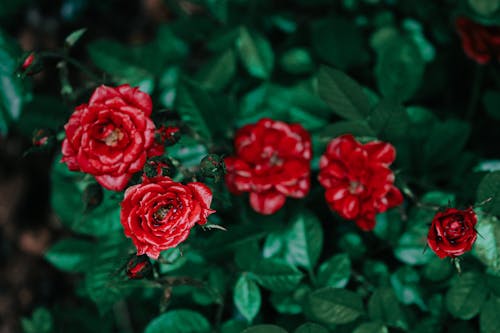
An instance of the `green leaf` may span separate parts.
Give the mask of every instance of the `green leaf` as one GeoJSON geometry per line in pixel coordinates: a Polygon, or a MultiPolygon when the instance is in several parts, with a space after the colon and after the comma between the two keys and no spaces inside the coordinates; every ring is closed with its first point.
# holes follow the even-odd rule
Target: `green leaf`
{"type": "Polygon", "coordinates": [[[22,79],[16,75],[18,63],[18,59],[22,53],[15,40],[9,36],[0,29],[0,126],[1,134],[5,132],[10,124],[18,120],[21,114],[24,104],[31,96],[27,85],[22,79]]]}
{"type": "Polygon", "coordinates": [[[219,333],[240,333],[246,328],[248,324],[244,321],[242,320],[231,319],[227,321],[221,326],[221,332],[219,333]]]}
{"type": "Polygon", "coordinates": [[[253,280],[250,280],[246,274],[242,274],[238,280],[234,288],[234,293],[233,297],[235,305],[239,312],[251,323],[255,317],[258,313],[261,305],[261,296],[259,288],[253,280]]]}
{"type": "Polygon", "coordinates": [[[226,23],[228,18],[228,12],[229,0],[205,0],[206,3],[211,13],[219,20],[224,23],[226,23]]]}
{"type": "Polygon", "coordinates": [[[232,79],[236,73],[236,56],[233,49],[227,49],[227,50],[217,55],[209,62],[200,69],[196,76],[196,80],[200,83],[201,87],[209,90],[218,91],[222,91],[232,79]]]}
{"type": "Polygon", "coordinates": [[[16,128],[24,135],[29,138],[36,129],[45,128],[55,129],[59,127],[62,127],[67,120],[68,114],[68,108],[60,98],[48,95],[36,94],[32,100],[24,106],[23,111],[18,121],[16,128]]]}
{"type": "Polygon", "coordinates": [[[456,278],[453,282],[446,295],[446,305],[448,310],[453,316],[464,320],[468,320],[474,317],[479,313],[484,302],[485,302],[488,290],[484,282],[483,283],[484,278],[481,274],[471,271],[473,272],[467,272],[456,278]]]}
{"type": "Polygon", "coordinates": [[[421,289],[419,285],[420,277],[416,270],[408,266],[405,266],[400,268],[395,272],[391,275],[390,281],[393,287],[398,300],[402,303],[407,305],[414,304],[418,305],[422,311],[427,311],[428,309],[427,305],[424,302],[421,289]]]}
{"type": "Polygon", "coordinates": [[[91,42],[87,47],[88,52],[94,64],[102,70],[110,74],[121,83],[128,83],[133,86],[137,86],[145,82],[151,82],[153,79],[153,75],[142,66],[140,58],[139,60],[128,46],[123,45],[113,40],[106,40],[102,39],[91,42]]]}
{"type": "Polygon", "coordinates": [[[411,333],[441,333],[442,331],[442,325],[439,318],[433,317],[428,317],[418,322],[411,331],[411,333]]]}
{"type": "Polygon", "coordinates": [[[294,215],[291,222],[291,226],[287,233],[287,253],[288,261],[302,267],[312,270],[314,267],[321,253],[323,244],[323,230],[321,224],[315,215],[305,210],[301,210],[298,214],[294,215]]]}
{"type": "Polygon", "coordinates": [[[204,240],[198,240],[193,246],[201,252],[205,258],[214,258],[219,256],[224,253],[232,253],[237,248],[241,246],[245,246],[246,243],[264,238],[266,234],[264,230],[260,226],[251,224],[253,225],[236,225],[231,227],[228,232],[223,232],[211,233],[210,237],[204,240]]]}
{"type": "Polygon", "coordinates": [[[351,291],[343,289],[338,289],[330,287],[318,289],[309,294],[306,304],[305,311],[307,317],[327,325],[336,324],[344,324],[352,322],[362,315],[364,312],[363,302],[361,296],[351,291]]]}
{"type": "Polygon", "coordinates": [[[62,223],[69,227],[73,230],[80,233],[98,236],[106,235],[117,231],[121,232],[122,228],[119,217],[120,213],[120,204],[116,197],[116,193],[105,190],[102,203],[97,207],[90,211],[85,211],[85,205],[82,199],[82,194],[85,187],[89,180],[84,180],[84,176],[82,173],[69,171],[66,164],[60,162],[60,156],[58,156],[53,164],[52,175],[52,189],[51,203],[56,215],[60,218],[62,223]]]}
{"type": "Polygon", "coordinates": [[[323,143],[329,143],[333,139],[341,135],[346,134],[351,134],[355,136],[375,136],[375,133],[371,127],[364,121],[351,121],[339,121],[327,125],[322,128],[317,135],[319,140],[323,143]]]}
{"type": "Polygon", "coordinates": [[[300,282],[303,276],[303,274],[295,267],[283,261],[276,259],[263,259],[253,268],[251,277],[255,279],[260,285],[275,292],[284,292],[293,290],[300,282]]]}
{"type": "Polygon", "coordinates": [[[144,333],[209,333],[211,328],[209,323],[205,317],[197,312],[191,310],[179,309],[175,309],[167,312],[153,319],[146,327],[144,333]]]}
{"type": "Polygon", "coordinates": [[[350,233],[343,234],[339,242],[339,246],[341,250],[345,252],[353,259],[358,259],[363,258],[367,249],[362,238],[358,234],[349,232],[350,233]]]}
{"type": "Polygon", "coordinates": [[[294,290],[289,292],[272,293],[269,299],[274,308],[281,314],[298,314],[302,312],[302,307],[303,301],[307,296],[311,290],[310,286],[302,284],[294,290]]]}
{"type": "Polygon", "coordinates": [[[343,73],[337,70],[324,66],[320,68],[317,81],[317,87],[319,95],[331,108],[332,111],[340,116],[349,120],[363,120],[369,113],[371,108],[370,103],[362,88],[359,84],[343,73]]]}
{"type": "Polygon", "coordinates": [[[85,272],[84,289],[82,290],[97,306],[100,314],[102,315],[109,311],[116,302],[126,297],[131,291],[132,280],[125,280],[119,274],[124,268],[129,258],[130,249],[130,241],[121,233],[116,232],[99,239],[97,243],[92,250],[87,251],[89,264],[85,272]]]}
{"type": "Polygon", "coordinates": [[[254,123],[260,119],[268,116],[273,113],[273,118],[289,122],[299,122],[305,129],[310,130],[321,128],[327,123],[328,107],[319,97],[314,94],[312,87],[309,86],[308,81],[293,87],[280,86],[268,83],[264,83],[257,88],[249,92],[242,98],[240,111],[237,121],[238,126],[254,123]]]}
{"type": "Polygon", "coordinates": [[[327,329],[321,325],[314,323],[306,323],[302,325],[295,330],[294,333],[327,333],[329,332],[328,329],[327,329]]]}
{"type": "Polygon", "coordinates": [[[423,272],[423,276],[427,279],[431,281],[442,281],[448,278],[454,271],[453,265],[449,261],[440,259],[440,258],[436,256],[430,260],[425,266],[423,272]]]}
{"type": "Polygon", "coordinates": [[[311,72],[314,68],[314,64],[312,59],[307,49],[303,48],[294,48],[287,51],[281,56],[280,60],[280,64],[283,69],[287,72],[291,74],[303,74],[311,72]]]}
{"type": "MultiPolygon", "coordinates": [[[[171,63],[185,60],[188,55],[189,48],[185,40],[182,39],[173,32],[170,25],[166,24],[162,24],[159,28],[155,40],[155,44],[153,50],[158,50],[157,54],[153,55],[155,58],[160,57],[166,65],[170,65],[171,63]]],[[[152,59],[143,59],[146,61],[150,61],[152,59]]],[[[154,70],[158,70],[160,68],[151,68],[154,70]]]]}
{"type": "Polygon", "coordinates": [[[45,258],[54,266],[61,270],[71,272],[83,272],[86,270],[89,258],[89,253],[94,248],[94,244],[92,242],[70,238],[61,240],[52,246],[45,254],[45,258]]]}
{"type": "MultiPolygon", "coordinates": [[[[427,236],[430,224],[436,212],[428,209],[415,207],[410,212],[407,224],[408,228],[400,238],[394,251],[395,256],[401,261],[410,265],[421,265],[427,263],[435,257],[435,254],[427,248],[427,236]]],[[[421,199],[421,203],[437,206],[446,207],[449,203],[455,200],[454,195],[443,192],[435,191],[426,193],[421,199]]]]}
{"type": "Polygon", "coordinates": [[[500,0],[468,0],[468,3],[472,9],[482,16],[489,16],[497,12],[500,7],[500,0]]]}
{"type": "Polygon", "coordinates": [[[351,273],[351,264],[349,256],[346,254],[338,254],[333,256],[322,264],[319,268],[317,277],[317,281],[318,285],[323,286],[328,286],[336,288],[342,288],[346,286],[349,280],[351,273]]]}
{"type": "Polygon", "coordinates": [[[482,100],[485,107],[485,109],[489,115],[495,119],[500,120],[500,92],[494,91],[486,91],[484,95],[482,100]]]}
{"type": "Polygon", "coordinates": [[[33,312],[31,318],[21,318],[21,325],[24,333],[48,333],[53,332],[53,319],[51,314],[47,308],[43,307],[37,307],[33,312]]]}
{"type": "Polygon", "coordinates": [[[384,325],[380,323],[376,322],[372,322],[368,323],[364,323],[357,327],[353,332],[354,333],[389,333],[388,328],[384,325]]]}
{"type": "Polygon", "coordinates": [[[13,73],[9,74],[11,75],[0,72],[0,110],[8,120],[10,122],[18,120],[21,115],[23,105],[28,98],[24,85],[20,78],[16,77],[13,73]]]}
{"type": "Polygon", "coordinates": [[[274,325],[262,324],[264,325],[258,325],[250,327],[241,332],[242,333],[287,333],[287,331],[282,328],[278,326],[274,325]]]}
{"type": "Polygon", "coordinates": [[[263,36],[254,31],[250,31],[243,26],[240,30],[240,35],[236,42],[237,48],[241,61],[249,73],[251,75],[257,78],[264,79],[269,79],[272,73],[274,65],[274,54],[271,45],[267,39],[263,36]]]}
{"type": "Polygon", "coordinates": [[[226,134],[226,124],[231,123],[234,116],[233,107],[231,100],[223,96],[218,96],[210,94],[193,82],[185,81],[178,85],[177,94],[175,105],[178,112],[184,122],[194,130],[199,137],[200,141],[207,145],[211,144],[214,140],[225,138],[226,134]]]}
{"type": "Polygon", "coordinates": [[[350,20],[343,18],[328,18],[313,22],[311,29],[311,38],[313,47],[319,56],[321,60],[326,62],[331,65],[344,70],[348,68],[361,65],[365,63],[369,60],[369,55],[364,44],[364,40],[359,27],[350,20]]]}
{"type": "Polygon", "coordinates": [[[492,296],[482,307],[479,319],[480,331],[482,333],[493,333],[500,332],[500,317],[498,312],[500,308],[500,298],[492,296]]]}
{"type": "Polygon", "coordinates": [[[412,39],[403,37],[395,37],[392,41],[387,43],[377,58],[377,62],[375,70],[375,75],[380,92],[385,96],[402,102],[410,99],[419,87],[422,79],[425,68],[425,62],[418,48],[415,44],[412,39]]]}
{"type": "Polygon", "coordinates": [[[480,260],[494,273],[500,273],[500,222],[496,217],[487,215],[480,214],[478,223],[476,227],[477,232],[479,235],[475,242],[472,253],[480,260]]]}
{"type": "Polygon", "coordinates": [[[65,46],[67,47],[71,47],[76,44],[76,43],[83,35],[87,30],[87,28],[81,28],[83,29],[79,29],[72,32],[65,38],[65,46]]]}
{"type": "Polygon", "coordinates": [[[479,184],[477,192],[477,202],[482,202],[487,200],[491,200],[485,203],[482,207],[484,211],[494,215],[500,215],[500,171],[497,171],[486,174],[479,184]]]}
{"type": "Polygon", "coordinates": [[[426,143],[423,150],[426,160],[432,165],[448,162],[458,155],[463,149],[468,139],[470,132],[470,126],[468,123],[458,120],[450,119],[443,122],[437,122],[432,129],[427,135],[426,143]]]}
{"type": "Polygon", "coordinates": [[[377,106],[370,115],[369,120],[370,127],[372,128],[379,138],[387,140],[395,141],[407,135],[410,124],[408,116],[404,108],[400,104],[384,98],[377,106]]]}
{"type": "Polygon", "coordinates": [[[369,317],[373,320],[377,320],[382,322],[389,326],[397,327],[406,330],[408,329],[408,323],[404,312],[399,303],[395,293],[391,287],[383,287],[376,290],[369,299],[368,308],[369,317]]]}
{"type": "Polygon", "coordinates": [[[395,256],[404,263],[412,265],[419,265],[427,263],[433,258],[434,254],[427,248],[426,239],[428,231],[428,227],[424,224],[418,224],[411,227],[409,231],[405,232],[401,237],[394,251],[395,256]]]}

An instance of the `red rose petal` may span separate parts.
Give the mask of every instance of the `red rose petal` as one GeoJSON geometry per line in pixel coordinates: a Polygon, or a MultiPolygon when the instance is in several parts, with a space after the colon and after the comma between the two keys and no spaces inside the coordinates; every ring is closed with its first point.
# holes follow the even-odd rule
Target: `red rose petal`
{"type": "Polygon", "coordinates": [[[264,215],[269,215],[274,213],[280,209],[285,203],[286,199],[285,195],[278,192],[268,191],[270,192],[258,193],[254,192],[250,193],[250,204],[255,211],[264,215]]]}

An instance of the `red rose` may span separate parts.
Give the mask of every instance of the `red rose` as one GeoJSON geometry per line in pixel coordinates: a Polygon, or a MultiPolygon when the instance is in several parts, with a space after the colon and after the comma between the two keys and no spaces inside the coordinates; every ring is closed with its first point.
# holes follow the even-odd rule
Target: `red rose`
{"type": "Polygon", "coordinates": [[[403,198],[399,190],[393,185],[394,175],[388,166],[395,160],[395,148],[388,143],[377,141],[362,144],[355,140],[352,135],[343,135],[330,142],[325,153],[320,160],[320,172],[318,178],[321,185],[326,189],[325,198],[330,207],[342,217],[349,220],[354,220],[361,229],[367,231],[372,230],[375,225],[375,215],[402,203],[403,198]]]}
{"type": "Polygon", "coordinates": [[[61,162],[65,162],[70,170],[92,174],[101,185],[108,189],[118,191],[123,190],[134,173],[140,171],[148,157],[159,155],[163,151],[154,145],[154,138],[155,126],[150,117],[152,109],[151,97],[137,88],[133,88],[128,85],[122,85],[115,88],[102,85],[95,90],[88,104],[83,104],[77,107],[65,126],[66,136],[62,146],[63,157],[61,162]]]}
{"type": "Polygon", "coordinates": [[[250,203],[253,209],[262,214],[273,214],[283,206],[287,197],[302,198],[308,193],[310,186],[310,178],[311,142],[308,132],[299,124],[290,124],[269,119],[262,119],[255,124],[247,125],[238,130],[234,139],[235,156],[225,158],[226,172],[225,180],[231,193],[238,194],[245,192],[250,192],[250,203]]]}
{"type": "Polygon", "coordinates": [[[496,26],[484,26],[464,17],[459,17],[456,21],[456,28],[462,40],[462,46],[466,55],[480,64],[487,64],[493,57],[500,61],[500,27],[496,26]]]}
{"type": "Polygon", "coordinates": [[[465,210],[460,210],[453,208],[449,208],[442,212],[438,212],[434,217],[428,234],[427,241],[428,245],[440,258],[451,257],[456,257],[470,250],[477,237],[477,233],[474,228],[477,222],[477,218],[475,213],[472,208],[465,210]]]}
{"type": "Polygon", "coordinates": [[[216,211],[210,209],[212,197],[212,192],[206,185],[196,182],[184,185],[164,176],[159,176],[152,178],[144,178],[143,183],[129,187],[125,192],[125,196],[122,202],[120,219],[126,236],[131,238],[137,249],[137,255],[147,254],[148,256],[156,259],[162,250],[175,247],[187,238],[192,227],[197,223],[201,225],[206,223],[207,217],[216,211]]]}

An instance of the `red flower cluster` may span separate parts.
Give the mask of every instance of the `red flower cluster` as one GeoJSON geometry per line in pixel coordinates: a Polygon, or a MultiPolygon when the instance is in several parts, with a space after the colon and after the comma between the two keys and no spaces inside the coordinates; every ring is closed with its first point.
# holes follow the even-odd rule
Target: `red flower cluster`
{"type": "Polygon", "coordinates": [[[102,85],[94,91],[88,104],[83,104],[77,107],[65,126],[66,138],[63,143],[62,150],[63,156],[62,161],[66,163],[71,171],[81,171],[94,175],[97,181],[104,187],[111,190],[119,191],[123,190],[134,173],[141,170],[148,157],[159,155],[163,152],[163,148],[154,143],[155,126],[150,117],[152,110],[152,102],[149,95],[127,85],[122,85],[115,88],[102,85]]]}
{"type": "Polygon", "coordinates": [[[161,251],[176,246],[187,238],[192,227],[197,223],[203,226],[207,221],[207,217],[216,211],[210,209],[212,197],[212,192],[206,185],[196,182],[185,185],[174,181],[168,177],[159,176],[152,178],[145,177],[143,183],[126,188],[124,200],[122,201],[120,218],[126,236],[131,238],[137,249],[137,255],[145,254],[152,258],[157,259],[161,251]]]}
{"type": "Polygon", "coordinates": [[[320,172],[318,178],[321,185],[326,189],[325,198],[330,207],[342,217],[349,220],[354,220],[361,229],[367,231],[372,230],[375,225],[375,215],[402,203],[403,198],[399,190],[393,185],[394,175],[388,166],[395,160],[395,150],[393,146],[387,143],[376,141],[363,144],[355,140],[352,135],[343,135],[330,142],[325,153],[320,160],[320,172]]]}
{"type": "Polygon", "coordinates": [[[255,124],[245,126],[237,131],[234,142],[236,155],[225,158],[226,172],[225,180],[231,192],[237,194],[244,192],[250,192],[250,203],[253,209],[262,214],[273,214],[283,206],[287,197],[302,198],[308,193],[310,186],[311,141],[308,133],[300,124],[287,124],[283,122],[269,119],[262,119],[255,124]]]}
{"type": "Polygon", "coordinates": [[[456,28],[462,40],[462,46],[466,55],[480,64],[487,64],[493,57],[500,61],[500,26],[484,26],[464,17],[459,17],[456,21],[456,28]]]}
{"type": "Polygon", "coordinates": [[[449,208],[442,212],[438,212],[434,217],[428,235],[427,242],[429,246],[440,258],[451,257],[456,257],[470,250],[477,237],[477,233],[474,228],[477,222],[477,218],[475,213],[472,208],[465,210],[460,210],[453,208],[449,208]]]}

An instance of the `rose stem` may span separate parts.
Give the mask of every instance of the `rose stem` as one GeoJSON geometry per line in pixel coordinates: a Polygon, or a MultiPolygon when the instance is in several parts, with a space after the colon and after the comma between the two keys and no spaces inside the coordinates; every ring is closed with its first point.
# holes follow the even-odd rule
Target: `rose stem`
{"type": "Polygon", "coordinates": [[[114,313],[116,320],[116,322],[119,327],[121,332],[128,333],[132,333],[134,332],[131,321],[128,309],[127,303],[123,300],[116,302],[113,308],[114,313]]]}
{"type": "Polygon", "coordinates": [[[66,55],[60,53],[47,51],[43,51],[38,54],[40,57],[45,58],[54,58],[61,59],[71,64],[83,72],[88,76],[98,82],[102,81],[101,77],[94,73],[90,70],[87,67],[77,60],[73,58],[66,55]]]}
{"type": "Polygon", "coordinates": [[[480,87],[481,89],[484,74],[483,65],[476,64],[474,71],[474,75],[472,83],[472,91],[470,96],[468,105],[467,110],[465,116],[465,120],[468,122],[472,120],[476,111],[480,95],[480,87]]]}

